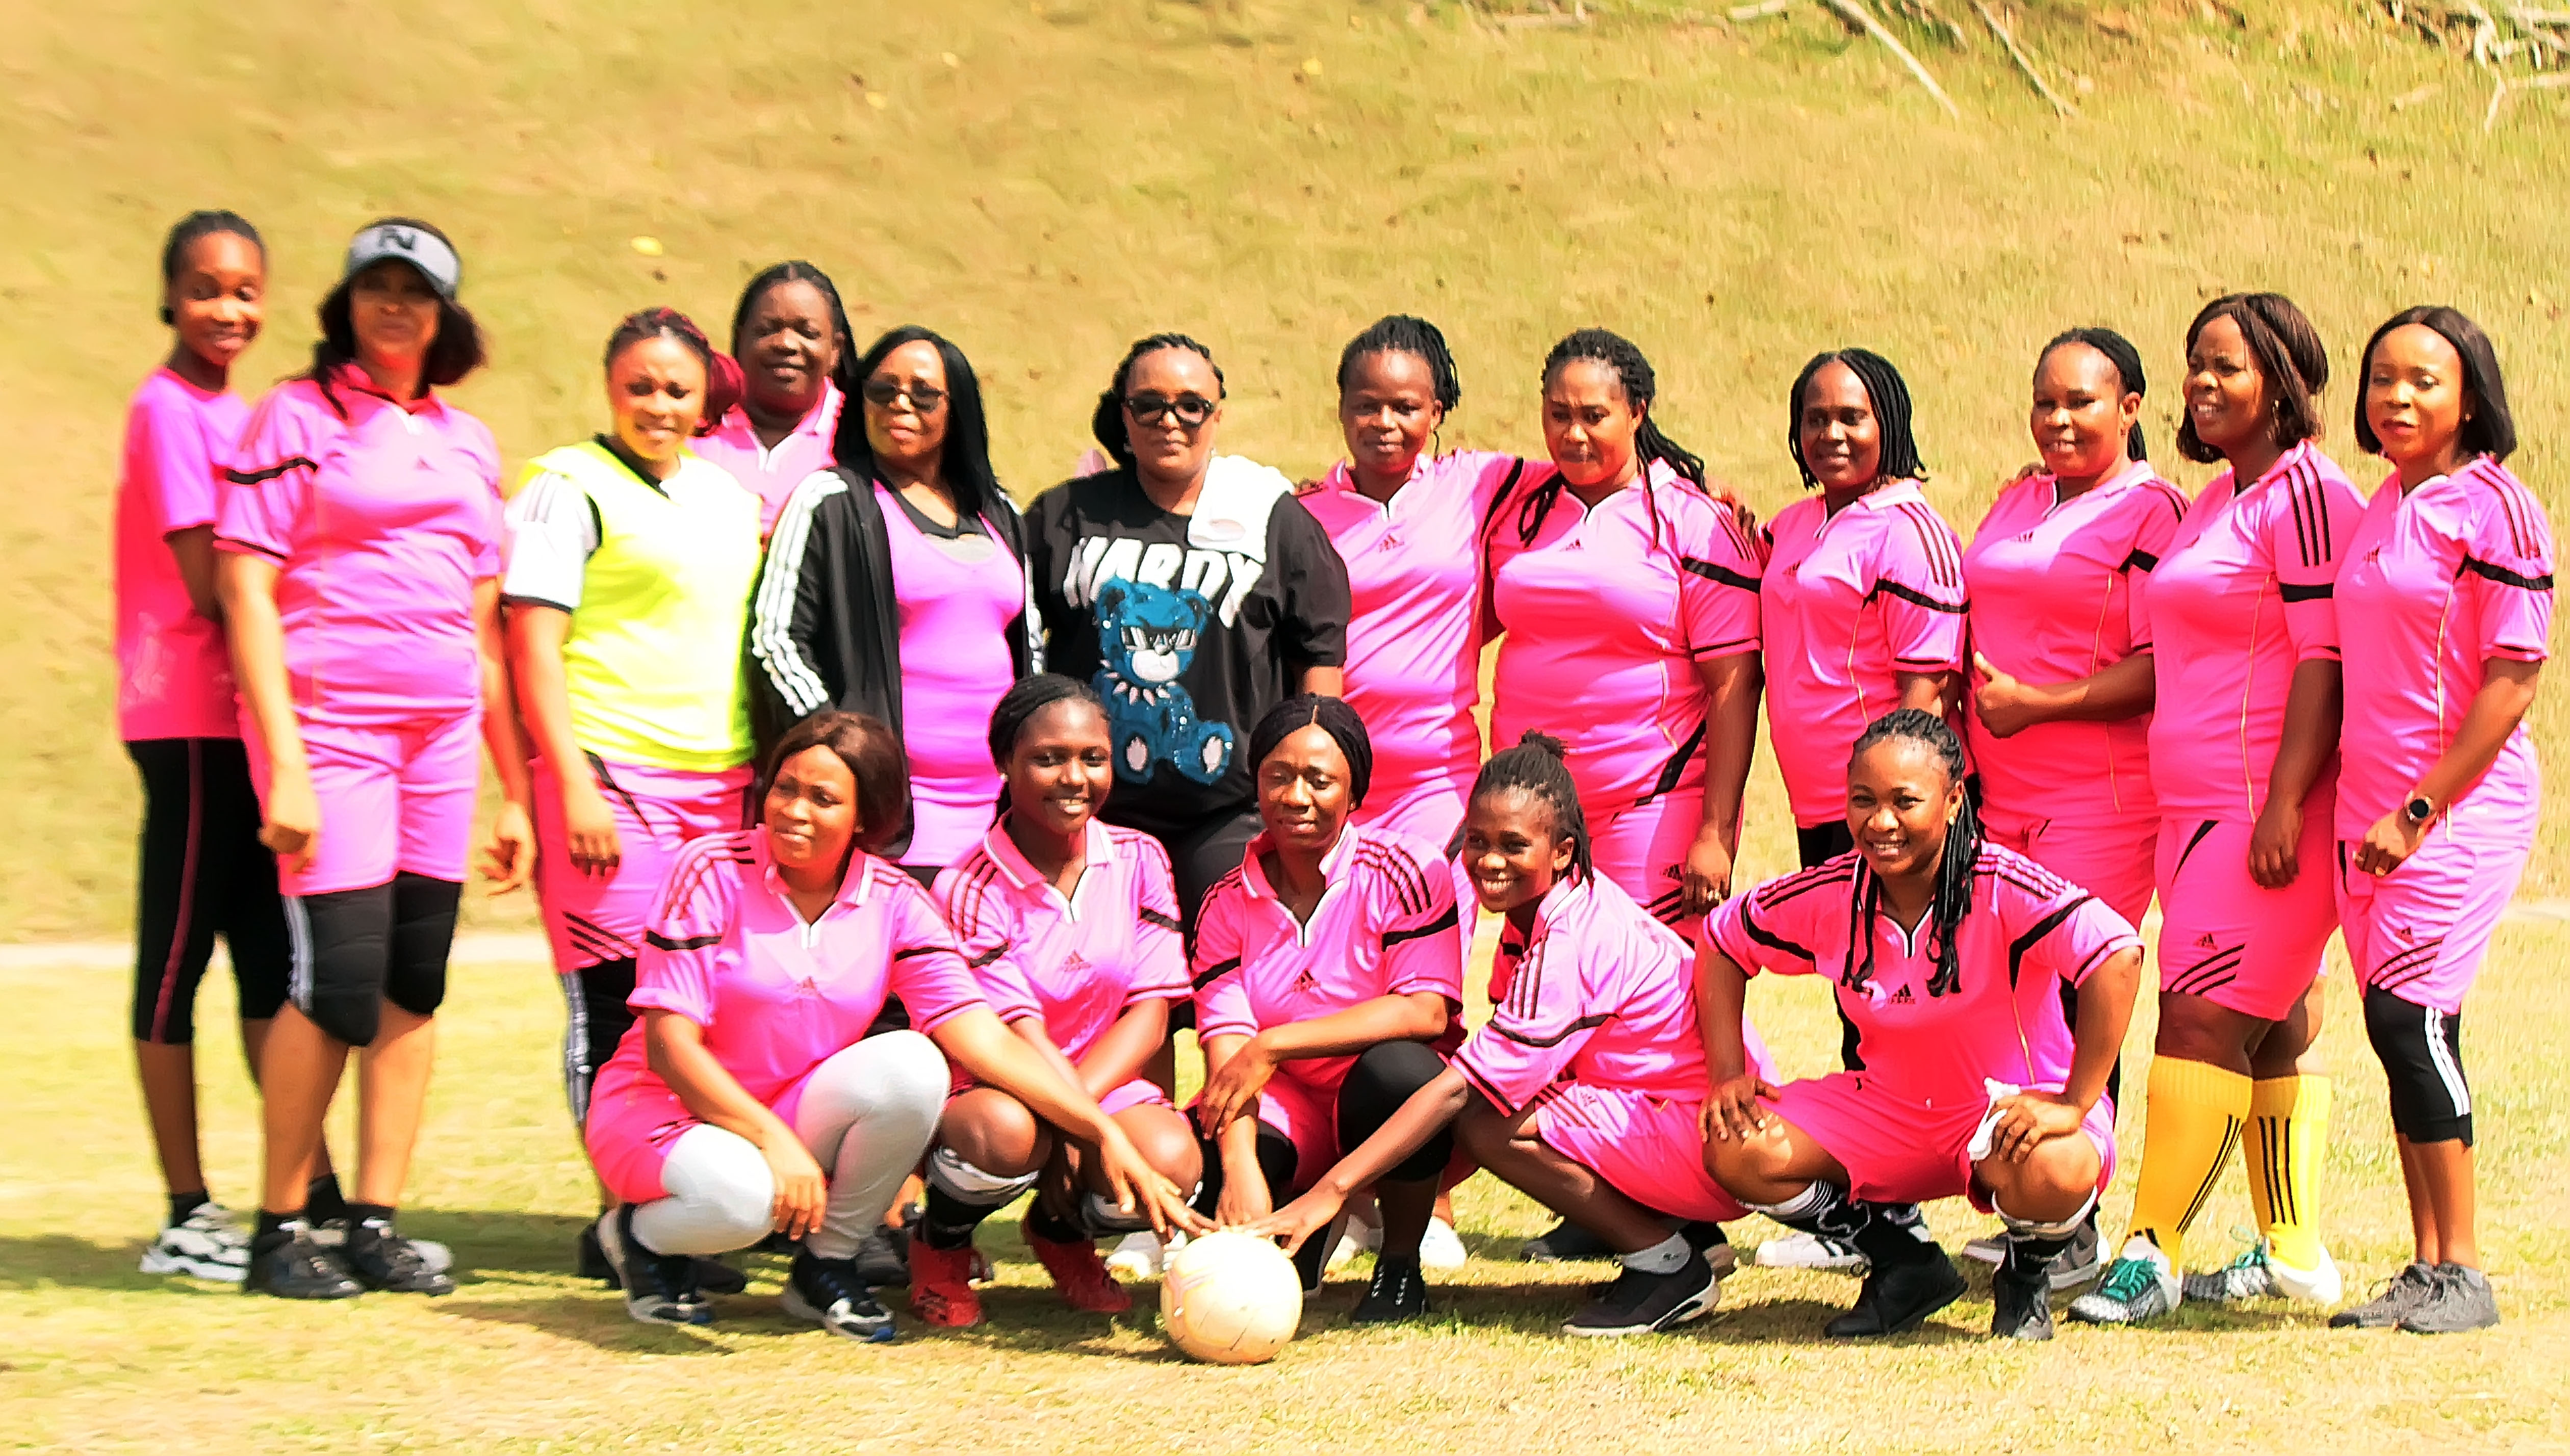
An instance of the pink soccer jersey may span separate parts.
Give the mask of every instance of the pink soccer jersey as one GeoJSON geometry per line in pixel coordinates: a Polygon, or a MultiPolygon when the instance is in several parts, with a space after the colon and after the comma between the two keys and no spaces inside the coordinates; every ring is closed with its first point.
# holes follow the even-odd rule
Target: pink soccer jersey
{"type": "Polygon", "coordinates": [[[1489,539],[1492,607],[1502,630],[1492,709],[1494,743],[1510,746],[1528,729],[1560,737],[1592,824],[1642,801],[1702,790],[1702,746],[1710,706],[1696,664],[1757,649],[1760,630],[1760,552],[1729,511],[1654,463],[1647,483],[1626,487],[1590,510],[1562,489],[1531,544],[1523,539],[1519,521],[1551,472],[1530,470],[1499,508],[1489,539]]]}
{"type": "MultiPolygon", "coordinates": [[[[2336,834],[2343,841],[2361,841],[2373,823],[2392,812],[2452,742],[2493,658],[2545,662],[2554,595],[2551,534],[2543,507],[2505,467],[2483,458],[2404,494],[2395,475],[2378,488],[2350,539],[2335,594],[2335,624],[2345,667],[2345,711],[2336,834]]],[[[2520,722],[2484,778],[2455,797],[2502,816],[2533,812],[2540,786],[2531,732],[2520,722]]]]}
{"type": "Polygon", "coordinates": [[[221,625],[198,613],[166,540],[171,535],[215,523],[219,472],[227,464],[249,411],[245,403],[225,390],[204,391],[165,367],[154,372],[135,393],[129,408],[115,524],[115,574],[120,736],[127,741],[186,738],[239,738],[240,728],[225,638],[221,625]]]}
{"type": "Polygon", "coordinates": [[[1001,825],[989,829],[977,847],[938,878],[934,897],[953,926],[986,1000],[1005,1021],[1041,1016],[1049,1039],[1075,1064],[1133,1004],[1153,999],[1184,1000],[1191,993],[1168,858],[1156,840],[1138,832],[1090,820],[1085,836],[1085,868],[1069,899],[1032,867],[1001,825]]]}
{"type": "MultiPolygon", "coordinates": [[[[1481,761],[1481,735],[1472,713],[1479,687],[1482,562],[1477,543],[1499,495],[1526,469],[1516,457],[1479,452],[1420,457],[1409,482],[1384,505],[1359,492],[1344,461],[1300,500],[1329,535],[1347,566],[1352,591],[1345,696],[1366,723],[1376,755],[1366,821],[1434,786],[1453,786],[1457,798],[1468,792],[1481,761]]],[[[1440,842],[1454,827],[1416,826],[1420,837],[1440,842]]]]}
{"type": "MultiPolygon", "coordinates": [[[[2001,492],[1961,557],[1969,601],[1969,645],[2002,671],[2028,683],[2060,683],[2087,677],[2133,654],[2137,588],[2156,566],[2186,510],[2185,497],[2144,461],[2068,501],[2056,502],[2054,477],[2035,475],[2001,492]]],[[[1968,745],[1991,812],[2011,822],[2037,821],[2070,825],[2141,824],[2145,833],[2158,814],[2148,770],[2148,715],[2115,722],[2049,722],[2000,739],[1967,714],[1968,745]]]]}
{"type": "MultiPolygon", "coordinates": [[[[839,898],[812,924],[803,922],[776,876],[763,828],[703,837],[677,854],[645,933],[630,1007],[674,1012],[703,1028],[703,1044],[749,1095],[769,1105],[824,1060],[863,1038],[889,995],[899,995],[915,1029],[930,1033],[956,1015],[986,1006],[948,925],[925,891],[899,868],[861,852],[852,857],[839,898]]],[[[593,1104],[609,1107],[629,1088],[660,1085],[646,1063],[643,1022],[638,1020],[598,1079],[593,1104]]]]}
{"type": "Polygon", "coordinates": [[[1984,844],[1973,871],[1971,910],[1960,921],[1956,983],[1939,983],[1937,944],[1943,928],[1925,921],[1912,932],[1876,909],[1881,890],[1863,856],[1851,853],[1765,885],[1718,908],[1706,922],[1703,941],[1751,973],[1824,974],[1835,982],[1838,1006],[1860,1033],[1865,1077],[1900,1099],[1930,1109],[1987,1106],[1989,1079],[2024,1087],[2060,1088],[2070,1073],[2074,1043],[2063,1016],[2057,983],[2080,985],[2115,953],[2142,945],[2132,926],[2094,897],[2013,852],[1984,844]]]}
{"type": "Polygon", "coordinates": [[[2270,471],[2242,492],[2228,470],[2214,479],[2195,500],[2142,593],[2135,645],[2155,652],[2156,705],[2149,733],[2154,792],[2164,817],[2253,824],[2263,808],[2294,672],[2301,661],[2338,659],[2331,598],[2341,558],[2364,508],[2344,473],[2308,441],[2288,450],[2270,471]]]}
{"type": "MultiPolygon", "coordinates": [[[[1692,997],[1693,955],[1683,942],[1605,876],[1572,877],[1556,883],[1539,904],[1532,933],[1520,940],[1512,927],[1504,929],[1494,965],[1492,1017],[1458,1051],[1453,1062],[1470,1085],[1503,1114],[1513,1115],[1563,1082],[1577,1082],[1670,1101],[1700,1102],[1707,1092],[1708,1074],[1692,997]]],[[[1770,1061],[1754,1029],[1743,1023],[1750,1065],[1768,1070],[1770,1061]]]]}
{"type": "Polygon", "coordinates": [[[810,475],[833,468],[836,430],[845,398],[837,386],[825,384],[823,398],[773,449],[761,446],[742,406],[734,405],[711,431],[691,442],[695,453],[726,470],[762,501],[761,534],[773,531],[778,516],[797,487],[810,475]]]}
{"type": "Polygon", "coordinates": [[[294,379],[271,390],[252,414],[216,514],[217,547],[262,556],[280,566],[276,590],[292,701],[307,721],[366,726],[440,720],[480,709],[480,666],[472,610],[475,582],[501,574],[502,504],[497,445],[483,423],[434,394],[404,404],[384,396],[352,365],[332,378],[337,409],[312,380],[294,379]]]}
{"type": "Polygon", "coordinates": [[[906,862],[941,868],[968,854],[991,825],[1001,783],[987,744],[992,709],[1016,679],[1010,636],[1029,599],[1024,568],[991,531],[963,535],[949,546],[926,536],[897,499],[878,482],[899,615],[903,739],[911,776],[914,824],[906,862]]]}
{"type": "MultiPolygon", "coordinates": [[[[1249,842],[1242,864],[1207,891],[1198,921],[1193,970],[1200,1042],[1222,1035],[1255,1035],[1259,1030],[1329,1014],[1378,997],[1429,991],[1443,995],[1454,1019],[1441,1051],[1461,1041],[1462,984],[1466,955],[1452,875],[1436,848],[1395,833],[1350,823],[1322,863],[1328,887],[1307,924],[1278,902],[1260,862],[1269,845],[1263,832],[1249,842]]],[[[1315,1090],[1333,1090],[1343,1080],[1354,1057],[1287,1061],[1279,1072],[1315,1090]]]]}
{"type": "Polygon", "coordinates": [[[1885,485],[1831,516],[1818,495],[1794,503],[1773,520],[1760,603],[1770,736],[1796,825],[1807,828],[1844,819],[1849,753],[1867,725],[1901,705],[1897,673],[1940,673],[1960,666],[1967,599],[1956,536],[1925,499],[1916,481],[1885,485]]]}

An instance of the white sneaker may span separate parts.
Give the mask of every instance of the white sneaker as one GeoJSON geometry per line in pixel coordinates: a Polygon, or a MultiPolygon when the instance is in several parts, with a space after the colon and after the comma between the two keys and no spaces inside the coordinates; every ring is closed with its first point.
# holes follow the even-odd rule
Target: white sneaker
{"type": "Polygon", "coordinates": [[[1767,1241],[1757,1248],[1755,1262],[1762,1267],[1843,1272],[1861,1274],[1870,1269],[1870,1261],[1851,1245],[1812,1234],[1796,1232],[1784,1238],[1767,1241]]]}
{"type": "Polygon", "coordinates": [[[1422,1269],[1449,1271],[1463,1268],[1470,1262],[1470,1254],[1454,1227],[1441,1218],[1432,1218],[1422,1240],[1420,1254],[1422,1269]]]}
{"type": "Polygon", "coordinates": [[[1339,1237],[1325,1265],[1326,1270],[1335,1272],[1370,1250],[1364,1235],[1374,1232],[1350,1219],[1339,1237]]]}
{"type": "Polygon", "coordinates": [[[2276,1257],[2270,1247],[2267,1261],[2270,1274],[2278,1293],[2294,1299],[2326,1306],[2334,1306],[2342,1300],[2344,1292],[2342,1274],[2325,1248],[2320,1251],[2318,1266],[2310,1269],[2299,1269],[2276,1257]]]}
{"type": "Polygon", "coordinates": [[[183,1274],[206,1279],[238,1283],[246,1278],[249,1261],[249,1239],[224,1208],[210,1202],[199,1206],[181,1223],[165,1227],[140,1259],[141,1273],[157,1275],[183,1274]]]}
{"type": "Polygon", "coordinates": [[[2185,1300],[2182,1280],[2164,1253],[2146,1237],[2130,1237],[2097,1288],[2072,1301],[2067,1311],[2071,1319],[2094,1324],[2132,1324],[2160,1318],[2176,1310],[2185,1300]]]}
{"type": "Polygon", "coordinates": [[[1144,1229],[1125,1236],[1107,1257],[1105,1263],[1108,1270],[1128,1279],[1145,1280],[1159,1277],[1165,1266],[1166,1257],[1185,1244],[1184,1234],[1173,1234],[1165,1247],[1154,1233],[1144,1229]]]}

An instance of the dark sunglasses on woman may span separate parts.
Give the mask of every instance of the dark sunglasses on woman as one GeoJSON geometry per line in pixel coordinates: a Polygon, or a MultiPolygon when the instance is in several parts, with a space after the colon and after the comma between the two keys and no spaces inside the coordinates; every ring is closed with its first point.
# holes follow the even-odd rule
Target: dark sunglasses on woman
{"type": "Polygon", "coordinates": [[[884,379],[870,379],[863,384],[860,393],[865,401],[880,408],[888,408],[906,394],[914,410],[922,414],[934,413],[947,399],[947,392],[933,387],[884,379]]]}
{"type": "Polygon", "coordinates": [[[1190,393],[1171,398],[1150,392],[1127,395],[1122,405],[1133,422],[1147,428],[1158,427],[1173,415],[1183,428],[1191,430],[1201,427],[1215,411],[1218,402],[1190,393]]]}

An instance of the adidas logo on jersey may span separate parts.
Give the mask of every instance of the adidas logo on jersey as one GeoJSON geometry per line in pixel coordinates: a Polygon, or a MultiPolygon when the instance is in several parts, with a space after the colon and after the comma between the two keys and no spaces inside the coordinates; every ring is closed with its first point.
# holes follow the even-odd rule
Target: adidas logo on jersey
{"type": "Polygon", "coordinates": [[[1060,964],[1063,971],[1070,974],[1075,974],[1086,969],[1090,963],[1083,955],[1075,950],[1071,950],[1060,964]]]}
{"type": "Polygon", "coordinates": [[[1894,1005],[1909,1005],[1914,1003],[1915,997],[1911,986],[1904,984],[1896,990],[1890,998],[1890,1003],[1894,1005]]]}
{"type": "Polygon", "coordinates": [[[2217,942],[2214,936],[2208,932],[2199,935],[2196,944],[2198,948],[2211,949],[2217,947],[2217,942]]]}

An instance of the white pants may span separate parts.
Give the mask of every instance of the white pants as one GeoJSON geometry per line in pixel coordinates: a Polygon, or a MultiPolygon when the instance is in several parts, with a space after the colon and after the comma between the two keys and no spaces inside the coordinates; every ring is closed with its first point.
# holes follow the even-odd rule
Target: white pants
{"type": "MultiPolygon", "coordinates": [[[[934,1134],[949,1088],[948,1064],[927,1036],[904,1030],[871,1037],[831,1056],[810,1075],[797,1111],[795,1131],[828,1180],[826,1212],[804,1244],[816,1258],[851,1259],[864,1235],[879,1225],[906,1177],[916,1168],[934,1134]]],[[[743,1137],[710,1125],[697,1125],[675,1139],[661,1172],[667,1195],[635,1211],[634,1234],[644,1247],[658,1254],[708,1256],[753,1245],[773,1229],[774,1178],[760,1150],[743,1137]]]]}

